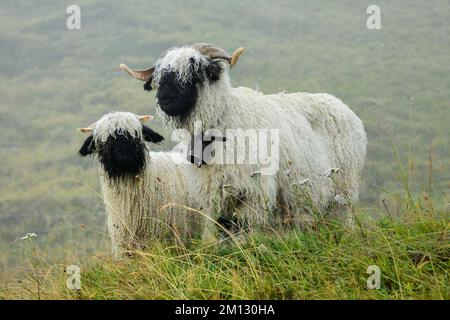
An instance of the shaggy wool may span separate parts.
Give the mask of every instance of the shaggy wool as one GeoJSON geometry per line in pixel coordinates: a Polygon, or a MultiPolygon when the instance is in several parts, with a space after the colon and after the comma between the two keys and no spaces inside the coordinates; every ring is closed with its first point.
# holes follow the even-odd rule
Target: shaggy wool
{"type": "MultiPolygon", "coordinates": [[[[82,148],[84,156],[87,143],[91,144],[90,149],[97,159],[101,159],[103,150],[103,144],[108,141],[116,142],[111,137],[122,137],[118,141],[123,144],[123,139],[129,139],[133,142],[127,147],[134,147],[141,150],[144,145],[143,162],[144,166],[138,175],[130,176],[125,172],[119,176],[112,176],[103,165],[99,165],[99,172],[102,195],[106,210],[107,225],[112,243],[112,250],[114,258],[121,258],[125,252],[131,252],[145,249],[154,241],[167,241],[181,245],[194,238],[202,238],[204,229],[204,216],[200,211],[202,207],[198,189],[196,185],[196,167],[192,166],[179,152],[152,152],[147,149],[151,147],[144,139],[158,141],[163,138],[149,128],[144,128],[136,115],[125,112],[116,112],[105,115],[91,126],[92,136],[88,138],[82,148]],[[140,139],[140,145],[136,143],[136,139],[140,139]],[[148,138],[148,131],[151,131],[148,138]]],[[[112,167],[122,165],[111,163],[112,167]]],[[[114,157],[111,161],[121,161],[114,157]]]]}
{"type": "MultiPolygon", "coordinates": [[[[342,207],[342,199],[346,199],[347,205],[341,210],[336,210],[333,214],[348,219],[348,207],[358,200],[359,184],[366,154],[367,138],[362,122],[349,107],[337,98],[328,94],[307,92],[267,94],[245,87],[233,88],[230,81],[228,61],[222,60],[222,73],[217,81],[206,81],[197,87],[198,97],[195,106],[189,114],[178,117],[168,115],[160,111],[161,116],[173,129],[182,128],[195,135],[196,122],[200,121],[202,131],[214,128],[221,130],[232,129],[279,129],[279,168],[275,175],[269,176],[255,176],[254,172],[260,170],[262,166],[234,164],[202,166],[199,175],[202,197],[209,200],[211,211],[219,216],[233,217],[238,216],[250,225],[280,222],[288,222],[301,223],[308,220],[313,207],[324,213],[331,207],[342,207]],[[339,168],[334,175],[326,174],[333,168],[339,168]]],[[[157,89],[161,73],[166,69],[178,73],[180,83],[190,82],[189,65],[193,60],[197,69],[204,69],[209,61],[197,51],[188,46],[170,49],[156,62],[152,86],[157,89]]],[[[228,150],[225,143],[225,153],[246,154],[248,150],[228,150]]]]}

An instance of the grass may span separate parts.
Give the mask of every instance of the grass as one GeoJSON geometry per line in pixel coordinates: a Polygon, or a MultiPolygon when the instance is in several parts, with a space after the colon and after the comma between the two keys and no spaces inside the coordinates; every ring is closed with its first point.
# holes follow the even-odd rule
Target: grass
{"type": "Polygon", "coordinates": [[[274,231],[262,231],[252,234],[246,243],[238,246],[231,242],[218,245],[193,245],[188,248],[176,247],[168,248],[155,243],[151,250],[136,253],[137,257],[118,262],[100,254],[81,264],[81,291],[66,289],[67,274],[63,270],[74,261],[53,265],[31,244],[28,251],[29,269],[12,277],[0,280],[0,299],[326,299],[450,299],[449,273],[450,255],[448,213],[438,210],[426,196],[413,201],[409,198],[400,202],[404,205],[401,214],[394,217],[390,211],[377,220],[370,219],[368,214],[358,213],[362,225],[349,229],[338,223],[321,223],[305,231],[288,231],[281,234],[274,231]],[[372,265],[379,266],[381,273],[381,286],[379,290],[367,288],[367,268],[372,265]]]}
{"type": "Polygon", "coordinates": [[[107,253],[97,254],[80,263],[75,255],[62,262],[54,262],[55,254],[39,248],[33,237],[18,243],[28,267],[13,273],[0,273],[0,299],[251,299],[450,299],[450,249],[448,201],[444,192],[440,194],[432,185],[432,156],[429,160],[426,192],[418,193],[412,190],[410,181],[413,173],[408,159],[408,167],[404,166],[396,148],[393,144],[397,178],[403,189],[402,194],[389,194],[381,201],[380,208],[374,210],[353,207],[349,201],[355,223],[353,227],[346,226],[342,222],[325,220],[319,210],[314,208],[309,200],[307,186],[297,188],[299,203],[312,208],[314,221],[304,230],[260,230],[248,234],[243,241],[234,236],[220,242],[193,243],[188,246],[169,246],[156,242],[148,250],[134,252],[133,257],[114,262],[107,253]],[[69,277],[66,271],[70,265],[78,265],[81,269],[81,290],[69,290],[66,284],[69,277]],[[368,289],[368,278],[372,275],[369,271],[374,265],[380,269],[380,289],[368,289]]]}
{"type": "Polygon", "coordinates": [[[62,263],[53,261],[56,256],[47,250],[41,250],[33,238],[18,242],[28,267],[16,272],[0,274],[0,299],[251,299],[450,299],[450,249],[448,201],[445,192],[439,193],[432,185],[433,161],[430,153],[426,191],[421,193],[414,192],[411,187],[412,170],[409,162],[405,167],[394,144],[393,149],[396,167],[395,173],[403,191],[399,194],[389,194],[390,200],[382,199],[379,209],[356,208],[349,202],[355,223],[353,227],[349,227],[338,221],[324,220],[320,210],[313,208],[306,185],[297,188],[299,203],[312,209],[314,221],[304,230],[279,230],[269,229],[252,232],[245,237],[232,237],[219,243],[194,243],[187,246],[169,246],[156,242],[148,250],[134,252],[133,257],[114,262],[108,254],[101,253],[91,257],[81,263],[76,256],[72,256],[62,263]],[[69,290],[66,284],[69,276],[66,271],[70,265],[78,265],[81,269],[81,289],[69,290]],[[369,271],[374,266],[380,270],[380,288],[368,289],[368,278],[372,275],[369,271]]]}

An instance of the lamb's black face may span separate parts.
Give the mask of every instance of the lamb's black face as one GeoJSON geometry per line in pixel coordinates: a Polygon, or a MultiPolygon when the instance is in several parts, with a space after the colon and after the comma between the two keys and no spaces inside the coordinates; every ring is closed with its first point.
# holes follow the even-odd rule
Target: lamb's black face
{"type": "MultiPolygon", "coordinates": [[[[142,173],[146,165],[146,155],[147,149],[143,140],[137,137],[133,137],[128,133],[115,132],[115,134],[107,138],[105,142],[96,144],[92,135],[88,137],[79,151],[80,155],[85,156],[96,153],[101,164],[110,179],[114,180],[125,177],[134,177],[142,173]]],[[[147,141],[157,143],[163,141],[163,137],[148,127],[143,126],[143,138],[147,141]]]]}
{"type": "Polygon", "coordinates": [[[118,135],[116,132],[116,136],[111,136],[100,146],[98,155],[100,162],[107,173],[110,179],[115,179],[126,176],[134,177],[142,172],[146,164],[146,159],[145,154],[146,148],[143,142],[138,138],[133,138],[128,134],[118,135]]]}
{"type": "MultiPolygon", "coordinates": [[[[189,61],[188,71],[190,80],[185,82],[179,81],[180,77],[177,71],[169,69],[162,69],[160,72],[160,77],[157,90],[156,97],[161,110],[169,116],[174,117],[183,117],[189,114],[194,108],[198,99],[199,91],[204,83],[205,81],[214,82],[218,80],[222,71],[222,67],[218,61],[209,59],[204,65],[194,69],[194,58],[189,61]]],[[[151,90],[151,83],[147,83],[143,86],[147,91],[151,90]]]]}

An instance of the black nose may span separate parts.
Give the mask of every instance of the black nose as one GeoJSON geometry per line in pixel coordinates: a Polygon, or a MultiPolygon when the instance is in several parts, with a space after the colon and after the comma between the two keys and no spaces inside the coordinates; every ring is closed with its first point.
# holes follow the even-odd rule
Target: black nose
{"type": "Polygon", "coordinates": [[[158,89],[156,96],[161,110],[170,116],[183,116],[188,114],[194,107],[197,101],[198,93],[198,89],[197,87],[200,82],[198,77],[192,77],[191,81],[187,81],[184,83],[180,82],[177,72],[172,71],[168,71],[163,73],[160,79],[158,89]]]}
{"type": "Polygon", "coordinates": [[[146,158],[145,153],[146,149],[144,143],[138,138],[134,138],[127,134],[116,133],[115,136],[110,136],[101,148],[99,155],[99,159],[110,179],[115,179],[127,176],[134,177],[142,172],[146,164],[146,158]]]}

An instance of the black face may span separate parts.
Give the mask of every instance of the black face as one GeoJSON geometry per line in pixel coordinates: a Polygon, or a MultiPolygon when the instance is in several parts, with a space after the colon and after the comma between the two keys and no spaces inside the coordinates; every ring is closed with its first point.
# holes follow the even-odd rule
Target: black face
{"type": "MultiPolygon", "coordinates": [[[[198,92],[205,80],[206,81],[214,82],[219,80],[222,69],[220,62],[221,61],[209,59],[206,66],[200,68],[196,71],[194,67],[194,60],[191,58],[189,68],[191,75],[191,81],[189,81],[185,84],[181,84],[178,80],[178,74],[174,71],[163,69],[160,78],[156,95],[157,100],[160,107],[163,112],[172,117],[178,116],[183,117],[189,114],[196,105],[198,97],[198,92]]],[[[144,85],[144,90],[151,91],[151,80],[144,85]]]]}
{"type": "MultiPolygon", "coordinates": [[[[94,141],[92,135],[87,138],[79,151],[80,155],[85,156],[96,153],[101,164],[111,180],[116,180],[123,177],[134,177],[143,172],[146,164],[146,154],[147,150],[143,141],[139,138],[134,138],[129,134],[116,132],[114,136],[110,136],[105,142],[97,146],[94,141]]],[[[148,127],[143,126],[143,138],[147,141],[157,143],[163,141],[163,137],[148,127]]]]}

